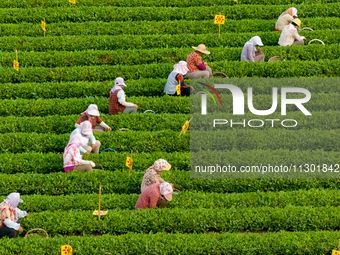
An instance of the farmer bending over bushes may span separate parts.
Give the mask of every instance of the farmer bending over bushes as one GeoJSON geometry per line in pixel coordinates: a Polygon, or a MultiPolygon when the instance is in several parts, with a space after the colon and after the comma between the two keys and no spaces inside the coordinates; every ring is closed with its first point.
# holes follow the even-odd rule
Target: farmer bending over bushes
{"type": "Polygon", "coordinates": [[[148,186],[149,186],[155,183],[160,183],[158,184],[165,182],[161,177],[162,170],[163,171],[167,171],[171,169],[171,165],[164,159],[159,159],[155,161],[154,164],[147,169],[144,174],[143,179],[141,186],[141,192],[148,186]]]}
{"type": "Polygon", "coordinates": [[[72,137],[72,136],[76,134],[80,134],[83,137],[89,141],[84,145],[79,147],[81,153],[83,153],[87,155],[89,155],[92,150],[94,154],[99,154],[100,145],[101,145],[100,141],[96,140],[93,134],[92,130],[92,126],[91,122],[87,121],[85,121],[81,123],[80,126],[73,131],[70,136],[70,141],[72,137]]]}
{"type": "Polygon", "coordinates": [[[73,135],[70,141],[66,147],[65,148],[63,156],[64,168],[65,172],[76,170],[80,172],[89,172],[93,171],[92,167],[95,167],[95,163],[93,161],[83,160],[80,151],[79,147],[87,143],[87,139],[83,137],[79,134],[74,134],[76,135],[73,135]]]}
{"type": "MultiPolygon", "coordinates": [[[[162,170],[163,171],[167,171],[171,169],[171,165],[165,160],[163,159],[159,159],[155,161],[153,165],[146,170],[144,174],[143,179],[141,186],[141,192],[142,192],[149,186],[153,184],[160,184],[165,182],[161,177],[162,170]]],[[[158,202],[158,204],[157,205],[161,207],[166,206],[166,200],[165,200],[161,198],[158,202]]]]}
{"type": "Polygon", "coordinates": [[[241,55],[241,60],[243,60],[253,62],[260,62],[258,61],[264,62],[265,57],[263,53],[261,48],[257,49],[256,50],[256,46],[263,46],[263,44],[261,39],[259,36],[255,36],[250,39],[250,40],[246,42],[243,48],[241,55]]]}
{"type": "Polygon", "coordinates": [[[275,31],[282,31],[286,25],[290,24],[293,20],[294,19],[298,17],[298,12],[296,8],[292,7],[288,9],[280,15],[275,25],[274,30],[275,31]]]}
{"type": "Polygon", "coordinates": [[[162,208],[166,207],[166,202],[161,204],[158,202],[162,200],[167,201],[171,201],[172,199],[172,195],[173,189],[170,183],[165,182],[161,183],[162,184],[156,183],[151,185],[146,188],[140,195],[136,203],[135,208],[135,209],[139,209],[154,208],[158,205],[161,209],[162,208]]]}
{"type": "Polygon", "coordinates": [[[207,78],[212,77],[212,70],[208,65],[207,63],[202,61],[202,57],[200,57],[204,54],[210,54],[210,52],[206,50],[206,46],[204,44],[200,44],[196,47],[192,46],[192,47],[195,51],[189,54],[186,61],[188,66],[189,71],[186,75],[186,77],[191,79],[194,78],[207,78]]]}
{"type": "Polygon", "coordinates": [[[13,238],[17,236],[18,232],[23,232],[23,229],[20,224],[19,218],[21,218],[28,217],[28,213],[26,211],[22,211],[18,208],[17,207],[19,203],[24,201],[20,198],[20,193],[10,193],[7,197],[0,205],[0,216],[1,214],[0,223],[0,238],[6,236],[10,238],[13,238]]]}
{"type": "Polygon", "coordinates": [[[191,88],[184,83],[184,76],[188,71],[187,63],[184,61],[179,61],[179,63],[175,64],[173,70],[169,75],[167,79],[166,85],[163,92],[171,96],[177,96],[176,86],[180,83],[180,95],[185,96],[190,96],[191,92],[191,88]]]}
{"type": "Polygon", "coordinates": [[[105,123],[102,120],[99,116],[100,116],[100,114],[97,105],[93,104],[90,104],[87,109],[87,110],[83,112],[78,120],[75,125],[76,128],[80,126],[81,123],[85,121],[89,121],[91,122],[93,131],[102,132],[106,130],[111,131],[112,131],[111,127],[110,127],[105,123]],[[96,126],[96,124],[99,124],[99,126],[96,126]]]}
{"type": "Polygon", "coordinates": [[[115,84],[112,88],[110,92],[109,107],[109,114],[113,114],[124,113],[122,114],[129,113],[133,113],[137,112],[138,106],[135,104],[130,102],[126,102],[126,96],[124,91],[122,88],[123,86],[127,86],[125,83],[123,78],[119,77],[118,76],[115,80],[115,84]]]}
{"type": "Polygon", "coordinates": [[[293,20],[291,24],[285,26],[281,33],[278,44],[282,46],[293,45],[304,45],[304,40],[306,40],[307,39],[303,36],[300,36],[297,31],[297,29],[301,26],[301,22],[300,19],[297,18],[293,20]]]}

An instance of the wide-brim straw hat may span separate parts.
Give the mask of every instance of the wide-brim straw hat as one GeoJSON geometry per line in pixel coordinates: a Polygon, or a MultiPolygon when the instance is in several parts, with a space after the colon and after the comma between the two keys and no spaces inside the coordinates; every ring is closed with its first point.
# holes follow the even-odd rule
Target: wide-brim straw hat
{"type": "Polygon", "coordinates": [[[206,50],[206,46],[203,44],[199,44],[197,47],[193,46],[191,47],[194,49],[197,51],[198,51],[204,54],[211,54],[209,53],[211,52],[206,50]]]}
{"type": "Polygon", "coordinates": [[[292,21],[293,25],[295,24],[299,27],[301,27],[301,20],[297,18],[296,18],[292,21]]]}

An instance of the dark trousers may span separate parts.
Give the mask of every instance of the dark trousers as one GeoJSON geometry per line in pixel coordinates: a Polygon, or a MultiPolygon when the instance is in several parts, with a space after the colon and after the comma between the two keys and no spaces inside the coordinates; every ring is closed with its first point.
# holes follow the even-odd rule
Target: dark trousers
{"type": "MultiPolygon", "coordinates": [[[[190,96],[191,92],[191,88],[188,86],[185,88],[181,88],[181,96],[190,96]]],[[[176,93],[171,96],[177,96],[177,91],[176,93]]]]}
{"type": "Polygon", "coordinates": [[[165,208],[167,204],[167,200],[165,198],[161,197],[160,200],[159,199],[156,206],[160,208],[165,208]]]}
{"type": "Polygon", "coordinates": [[[2,226],[4,227],[0,227],[0,238],[1,238],[5,236],[10,237],[8,238],[13,238],[17,236],[18,232],[18,231],[12,228],[8,228],[7,226],[2,226]]]}

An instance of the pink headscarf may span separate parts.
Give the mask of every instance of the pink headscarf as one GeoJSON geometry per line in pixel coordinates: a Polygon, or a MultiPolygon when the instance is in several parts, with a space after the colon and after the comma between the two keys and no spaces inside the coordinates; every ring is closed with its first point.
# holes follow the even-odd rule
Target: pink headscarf
{"type": "Polygon", "coordinates": [[[65,148],[64,151],[64,155],[66,155],[69,150],[72,146],[76,146],[78,148],[84,144],[85,143],[85,139],[87,139],[82,136],[83,135],[77,134],[76,134],[72,136],[69,142],[65,148]]]}
{"type": "Polygon", "coordinates": [[[98,106],[95,104],[90,104],[87,109],[83,112],[80,114],[86,114],[86,115],[89,119],[90,115],[96,116],[100,116],[99,109],[98,111],[98,106]]]}
{"type": "Polygon", "coordinates": [[[281,16],[286,15],[284,14],[288,14],[294,17],[294,16],[298,17],[298,12],[296,8],[294,7],[290,7],[292,8],[289,8],[280,15],[281,16]]]}
{"type": "Polygon", "coordinates": [[[114,93],[116,91],[123,88],[121,88],[121,85],[126,86],[128,86],[125,83],[123,78],[122,77],[118,77],[116,78],[114,84],[115,82],[114,88],[113,86],[110,92],[110,93],[114,93]]]}
{"type": "Polygon", "coordinates": [[[5,200],[5,202],[7,202],[10,206],[11,207],[14,209],[16,209],[19,203],[24,201],[21,199],[20,198],[20,194],[18,193],[10,193],[5,200]]]}
{"type": "Polygon", "coordinates": [[[92,129],[92,125],[90,121],[85,121],[80,124],[81,133],[84,135],[89,135],[87,136],[93,135],[92,129]]]}

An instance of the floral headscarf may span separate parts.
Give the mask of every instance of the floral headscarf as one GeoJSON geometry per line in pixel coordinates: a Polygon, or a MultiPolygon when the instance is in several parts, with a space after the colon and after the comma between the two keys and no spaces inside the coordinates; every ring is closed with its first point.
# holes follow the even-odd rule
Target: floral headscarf
{"type": "Polygon", "coordinates": [[[291,15],[292,17],[296,16],[294,17],[298,17],[298,12],[296,8],[294,7],[290,7],[292,8],[288,8],[285,12],[283,12],[280,16],[287,14],[291,15]]]}

